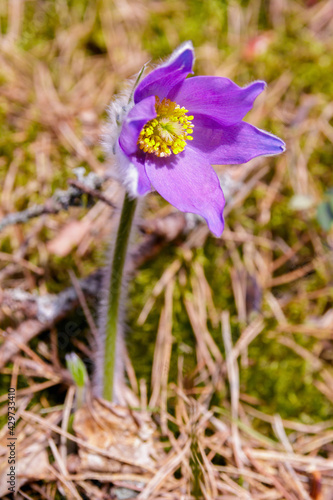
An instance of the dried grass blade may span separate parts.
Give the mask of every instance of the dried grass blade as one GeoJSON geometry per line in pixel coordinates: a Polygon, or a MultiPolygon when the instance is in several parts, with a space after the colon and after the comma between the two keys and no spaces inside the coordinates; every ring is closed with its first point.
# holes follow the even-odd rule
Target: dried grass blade
{"type": "Polygon", "coordinates": [[[247,459],[242,450],[240,438],[236,421],[238,420],[239,390],[239,373],[237,361],[232,355],[232,344],[230,322],[229,312],[225,311],[221,315],[222,327],[222,336],[225,348],[227,372],[229,381],[231,399],[232,427],[231,425],[232,431],[233,446],[236,463],[238,467],[243,467],[243,463],[247,463],[247,459]]]}

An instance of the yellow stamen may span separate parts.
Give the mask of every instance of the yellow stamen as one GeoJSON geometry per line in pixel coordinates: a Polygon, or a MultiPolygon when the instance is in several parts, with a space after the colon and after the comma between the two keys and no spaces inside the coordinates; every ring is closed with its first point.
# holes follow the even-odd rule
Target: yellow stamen
{"type": "Polygon", "coordinates": [[[147,122],[141,131],[138,140],[138,145],[144,152],[154,154],[160,157],[170,156],[172,153],[177,154],[183,151],[186,145],[186,140],[192,140],[193,126],[192,121],[193,117],[185,114],[189,111],[182,107],[182,108],[176,103],[164,98],[161,102],[157,95],[156,97],[155,106],[157,117],[147,122]]]}

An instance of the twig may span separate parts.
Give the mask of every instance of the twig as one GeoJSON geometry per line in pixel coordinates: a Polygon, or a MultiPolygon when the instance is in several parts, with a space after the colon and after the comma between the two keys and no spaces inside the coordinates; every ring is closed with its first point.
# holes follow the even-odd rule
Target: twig
{"type": "MultiPolygon", "coordinates": [[[[74,287],[70,287],[56,295],[47,294],[43,296],[39,296],[35,294],[31,294],[19,289],[7,290],[2,291],[0,295],[2,310],[8,309],[22,313],[27,320],[22,322],[19,327],[6,338],[0,348],[0,370],[20,349],[19,345],[27,344],[30,340],[51,327],[76,307],[79,302],[77,292],[74,287]],[[9,340],[13,336],[13,341],[9,340]]],[[[103,273],[103,269],[100,269],[78,282],[83,294],[92,297],[98,296],[100,292],[103,273]]],[[[131,272],[154,254],[157,247],[152,249],[145,239],[144,241],[133,250],[129,264],[131,272]]],[[[162,221],[159,225],[160,230],[158,238],[159,241],[158,246],[159,249],[170,241],[171,236],[168,230],[169,226],[169,217],[166,226],[166,234],[163,236],[163,226],[162,221]]],[[[180,264],[178,260],[177,261],[175,272],[179,269],[180,264]]],[[[149,243],[151,238],[155,238],[155,235],[148,235],[149,243]]],[[[172,237],[177,237],[179,233],[177,231],[172,237]]],[[[174,214],[176,218],[178,221],[178,214],[174,214]]]]}
{"type": "Polygon", "coordinates": [[[47,200],[44,205],[35,205],[23,211],[9,214],[3,218],[0,222],[0,232],[7,226],[16,224],[20,223],[24,223],[33,218],[46,214],[55,214],[59,212],[62,208],[61,200],[57,200],[53,198],[47,200]]]}
{"type": "MultiPolygon", "coordinates": [[[[73,385],[69,387],[69,388],[66,396],[63,415],[61,428],[65,432],[67,431],[74,398],[75,392],[75,386],[73,385]]],[[[60,446],[59,453],[65,468],[66,468],[66,475],[67,473],[67,440],[65,436],[61,434],[60,439],[60,446]]]]}
{"type": "Polygon", "coordinates": [[[71,280],[79,301],[81,307],[84,313],[88,324],[90,328],[93,339],[92,343],[98,343],[98,330],[92,315],[89,308],[84,294],[81,289],[79,281],[74,272],[71,269],[69,272],[71,280]]]}
{"type": "MultiPolygon", "coordinates": [[[[57,295],[47,295],[42,297],[26,294],[26,298],[35,302],[36,312],[37,319],[30,319],[21,323],[18,328],[10,333],[5,339],[0,349],[0,368],[2,368],[13,356],[19,352],[21,344],[26,344],[33,338],[51,327],[77,306],[78,302],[77,294],[74,287],[70,287],[57,295]]],[[[100,287],[102,272],[99,270],[80,282],[81,290],[91,296],[96,295],[99,291],[100,287]]]]}
{"type": "Polygon", "coordinates": [[[85,193],[91,196],[92,197],[97,198],[102,201],[108,205],[112,208],[116,209],[116,205],[109,199],[101,193],[98,189],[94,189],[88,186],[84,183],[74,179],[69,179],[68,182],[69,185],[73,186],[83,193],[85,193]]]}
{"type": "Polygon", "coordinates": [[[229,312],[225,311],[222,314],[222,334],[226,355],[226,364],[229,382],[231,401],[232,424],[231,426],[233,442],[234,453],[237,466],[241,468],[245,462],[247,464],[247,459],[242,449],[241,442],[236,421],[238,420],[239,390],[239,371],[237,362],[237,358],[232,356],[232,345],[230,321],[229,312]]]}
{"type": "Polygon", "coordinates": [[[46,214],[58,214],[62,209],[66,209],[70,206],[74,206],[78,204],[78,198],[79,200],[84,193],[100,199],[113,208],[115,208],[114,204],[98,191],[101,187],[104,181],[104,179],[92,172],[85,176],[84,177],[85,170],[82,166],[73,170],[74,174],[77,176],[77,180],[73,179],[69,180],[70,187],[66,191],[57,190],[54,195],[43,204],[30,207],[22,211],[9,214],[0,221],[0,232],[7,226],[20,223],[24,223],[33,218],[46,214]]]}

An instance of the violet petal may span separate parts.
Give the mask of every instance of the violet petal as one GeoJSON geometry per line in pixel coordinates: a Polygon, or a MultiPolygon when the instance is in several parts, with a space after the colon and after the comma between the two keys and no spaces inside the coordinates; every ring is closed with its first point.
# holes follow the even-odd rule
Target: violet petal
{"type": "Polygon", "coordinates": [[[265,88],[265,82],[259,81],[253,83],[243,88],[240,87],[230,80],[222,77],[202,76],[198,76],[187,79],[181,84],[169,91],[168,98],[189,110],[190,114],[198,113],[210,116],[221,123],[231,125],[236,123],[243,119],[246,114],[252,109],[253,103],[256,98],[265,88]]]}
{"type": "Polygon", "coordinates": [[[116,146],[116,153],[118,173],[127,191],[133,196],[144,195],[151,191],[151,184],[144,167],[145,154],[139,149],[136,154],[128,156],[124,152],[118,142],[116,146]]]}
{"type": "Polygon", "coordinates": [[[235,125],[227,126],[223,126],[205,116],[195,115],[193,122],[194,126],[193,139],[191,143],[191,147],[199,152],[208,156],[210,163],[215,164],[240,164],[245,163],[258,156],[270,156],[282,153],[285,149],[285,145],[283,141],[274,135],[253,126],[245,122],[241,122],[235,125]]]}
{"type": "Polygon", "coordinates": [[[141,196],[145,195],[152,190],[151,183],[146,173],[145,166],[144,166],[146,154],[139,150],[136,155],[131,155],[129,158],[131,162],[136,168],[138,172],[137,194],[141,196]]]}
{"type": "Polygon", "coordinates": [[[190,146],[186,146],[185,150],[178,154],[163,158],[152,155],[146,155],[145,167],[146,172],[153,186],[159,193],[164,198],[170,203],[183,212],[188,212],[198,214],[205,218],[210,229],[217,237],[222,234],[224,226],[223,211],[225,203],[224,196],[217,175],[205,156],[192,149],[190,146]]]}
{"type": "Polygon", "coordinates": [[[134,154],[138,148],[137,143],[140,132],[146,123],[150,120],[156,117],[155,101],[155,97],[151,96],[143,100],[132,108],[127,115],[123,123],[119,139],[119,142],[124,153],[128,155],[134,154]]]}
{"type": "Polygon", "coordinates": [[[194,51],[192,43],[189,41],[184,43],[173,52],[168,60],[163,64],[159,66],[146,76],[137,86],[134,95],[134,102],[137,103],[149,96],[156,95],[161,99],[167,96],[168,92],[176,85],[181,83],[192,70],[194,58],[194,51]]]}

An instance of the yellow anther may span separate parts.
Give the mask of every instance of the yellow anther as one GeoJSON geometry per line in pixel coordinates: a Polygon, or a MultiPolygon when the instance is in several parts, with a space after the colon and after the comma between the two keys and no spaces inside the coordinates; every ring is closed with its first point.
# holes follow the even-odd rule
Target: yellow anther
{"type": "Polygon", "coordinates": [[[138,143],[139,147],[145,152],[154,154],[160,157],[170,156],[172,153],[177,154],[183,151],[186,145],[186,140],[192,140],[193,126],[191,122],[194,116],[186,116],[188,110],[165,98],[162,101],[155,95],[155,106],[157,117],[147,122],[141,131],[139,136],[138,143]]]}

